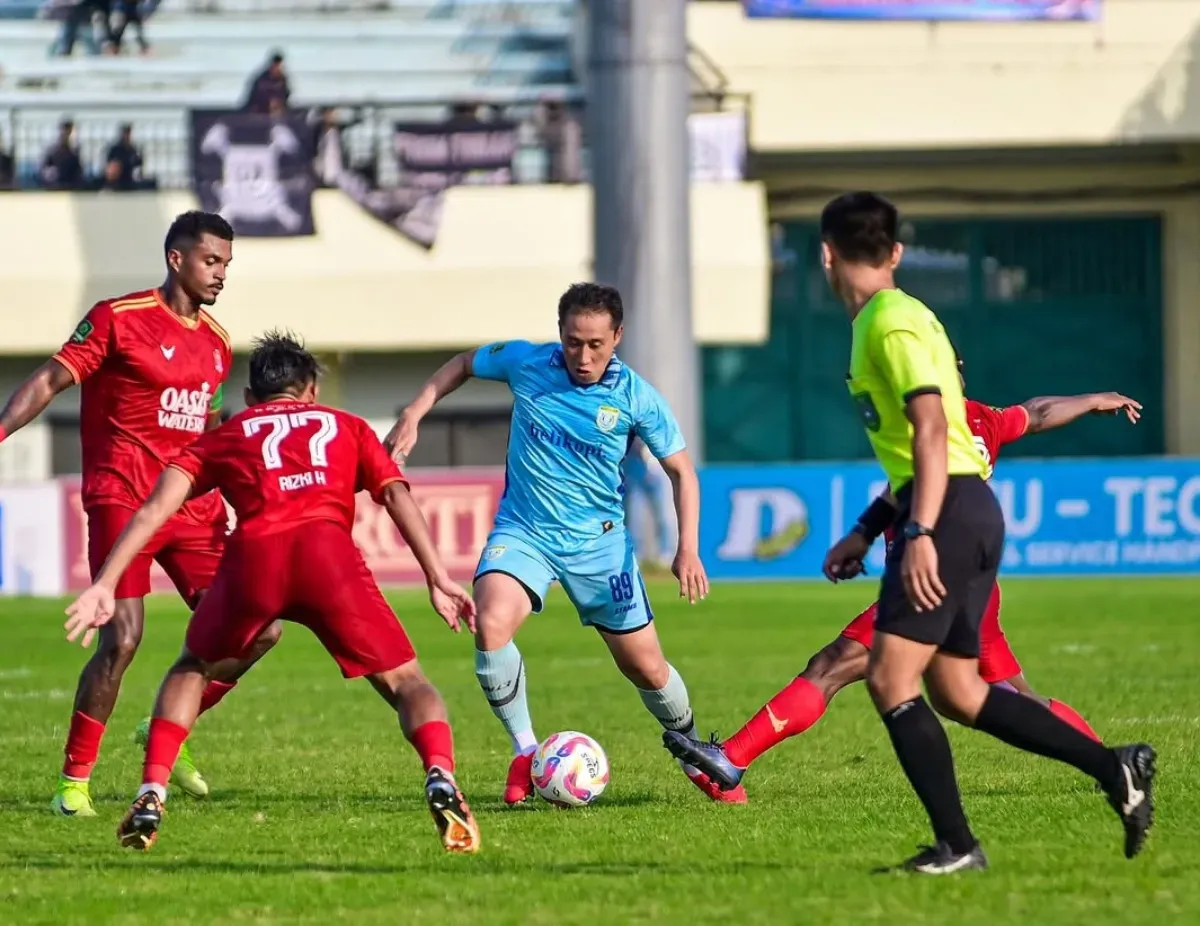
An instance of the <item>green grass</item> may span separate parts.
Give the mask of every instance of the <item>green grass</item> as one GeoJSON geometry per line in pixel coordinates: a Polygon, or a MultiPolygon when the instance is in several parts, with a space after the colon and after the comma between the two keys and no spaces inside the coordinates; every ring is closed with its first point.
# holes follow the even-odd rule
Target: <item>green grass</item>
{"type": "MultiPolygon", "coordinates": [[[[365,683],[346,683],[306,630],[289,626],[281,645],[196,730],[193,748],[214,792],[204,804],[175,796],[158,845],[145,857],[117,849],[113,830],[139,782],[140,755],[129,740],[181,638],[185,611],[170,598],[154,599],[143,650],[129,673],[93,781],[98,819],[55,820],[48,811],[82,652],[61,640],[61,603],[9,600],[0,614],[0,923],[468,923],[1024,923],[1069,924],[1200,922],[1199,639],[1194,621],[1200,581],[1006,582],[1005,624],[1034,687],[1072,703],[1113,743],[1147,738],[1159,751],[1159,822],[1139,860],[1122,859],[1120,824],[1088,781],[1066,767],[1017,753],[979,733],[951,731],[968,813],[992,860],[992,871],[941,880],[870,876],[870,868],[899,860],[928,838],[927,826],[861,686],[843,693],[817,728],[768,755],[748,776],[749,806],[714,806],[689,784],[660,747],[659,731],[594,634],[579,627],[561,595],[520,633],[538,733],[577,728],[597,737],[611,756],[612,782],[599,804],[585,810],[504,809],[498,800],[508,760],[507,741],[476,688],[469,639],[450,635],[415,595],[396,596],[428,671],[449,702],[458,745],[461,783],[478,814],[486,845],[477,858],[444,857],[422,803],[420,767],[388,711],[365,683]]],[[[730,732],[840,629],[874,590],[867,583],[846,588],[806,585],[722,585],[695,610],[677,603],[667,585],[654,587],[664,647],[689,684],[701,728],[730,732]]]]}

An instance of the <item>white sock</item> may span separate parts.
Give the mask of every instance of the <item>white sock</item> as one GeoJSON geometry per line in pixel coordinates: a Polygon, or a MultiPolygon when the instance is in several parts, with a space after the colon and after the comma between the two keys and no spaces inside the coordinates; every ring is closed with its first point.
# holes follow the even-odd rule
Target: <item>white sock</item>
{"type": "Polygon", "coordinates": [[[677,732],[690,738],[695,738],[695,726],[687,689],[680,675],[673,666],[668,665],[669,673],[667,682],[661,689],[655,690],[637,689],[644,704],[649,711],[660,723],[664,729],[677,732]]]}
{"type": "Polygon", "coordinates": [[[158,784],[147,783],[141,785],[136,796],[138,798],[147,793],[153,792],[159,797],[160,801],[165,802],[167,792],[165,787],[158,784]]]}
{"type": "Polygon", "coordinates": [[[514,756],[529,754],[535,751],[539,743],[534,732],[531,730],[521,730],[510,735],[514,756]]]}

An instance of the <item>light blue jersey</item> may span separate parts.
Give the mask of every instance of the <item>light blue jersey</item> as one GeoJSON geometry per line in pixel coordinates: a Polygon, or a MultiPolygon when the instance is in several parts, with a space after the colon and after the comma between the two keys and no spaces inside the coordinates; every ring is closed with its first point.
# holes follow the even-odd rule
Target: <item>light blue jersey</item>
{"type": "Polygon", "coordinates": [[[474,355],[473,376],[508,383],[514,398],[506,468],[506,487],[495,522],[496,527],[517,527],[526,531],[558,553],[568,553],[584,548],[598,537],[624,524],[622,465],[633,436],[640,437],[656,458],[662,459],[685,449],[685,442],[671,410],[656,390],[615,356],[599,383],[581,387],[568,375],[559,344],[534,345],[522,340],[483,345],[474,355]]]}
{"type": "Polygon", "coordinates": [[[514,396],[506,469],[506,486],[489,540],[475,575],[501,571],[514,577],[531,592],[538,612],[550,583],[557,578],[574,602],[583,621],[616,632],[638,629],[652,619],[631,543],[625,534],[622,465],[633,437],[640,437],[656,458],[663,459],[685,449],[685,442],[671,410],[657,391],[615,356],[599,383],[579,386],[568,374],[559,345],[509,341],[485,345],[476,351],[472,371],[475,377],[507,382],[514,396]]]}

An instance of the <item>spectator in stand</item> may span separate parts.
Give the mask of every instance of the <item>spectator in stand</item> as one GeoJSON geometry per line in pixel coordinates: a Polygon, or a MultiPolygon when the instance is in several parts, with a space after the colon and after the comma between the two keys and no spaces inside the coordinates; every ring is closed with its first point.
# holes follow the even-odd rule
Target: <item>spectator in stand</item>
{"type": "Polygon", "coordinates": [[[115,51],[114,35],[111,24],[112,0],[77,0],[67,14],[59,46],[60,53],[64,56],[72,56],[80,27],[85,25],[91,30],[93,19],[98,16],[101,21],[104,36],[103,41],[105,50],[115,51]]]}
{"type": "Polygon", "coordinates": [[[243,107],[246,111],[265,114],[273,114],[286,110],[290,93],[288,80],[284,67],[284,57],[282,52],[276,51],[272,55],[266,68],[253,78],[249,86],[246,100],[243,107]]]}
{"type": "Polygon", "coordinates": [[[15,178],[15,159],[10,149],[3,146],[3,139],[0,137],[0,190],[8,190],[15,189],[16,185],[15,178]]]}
{"type": "Polygon", "coordinates": [[[342,132],[358,120],[342,121],[337,110],[332,107],[324,107],[319,111],[313,137],[314,163],[314,170],[318,183],[324,187],[336,187],[342,173],[350,168],[350,161],[342,132]]]}
{"type": "Polygon", "coordinates": [[[43,158],[40,170],[41,180],[45,187],[52,190],[80,190],[84,184],[84,173],[77,146],[74,142],[74,123],[70,120],[64,120],[60,123],[58,139],[47,151],[43,158]]]}
{"type": "Polygon", "coordinates": [[[109,148],[107,153],[103,181],[103,189],[128,192],[140,186],[143,161],[139,148],[134,144],[132,134],[133,130],[131,124],[126,123],[121,126],[119,138],[109,148]]]}
{"type": "Polygon", "coordinates": [[[150,52],[150,46],[144,34],[144,21],[155,11],[161,0],[116,0],[115,7],[118,21],[112,31],[115,52],[119,54],[123,52],[124,33],[128,26],[133,24],[140,53],[144,56],[150,52]]]}
{"type": "Polygon", "coordinates": [[[582,182],[582,157],[583,139],[581,122],[561,101],[549,100],[542,103],[535,118],[540,142],[546,152],[548,160],[547,178],[550,183],[574,184],[582,182]]]}

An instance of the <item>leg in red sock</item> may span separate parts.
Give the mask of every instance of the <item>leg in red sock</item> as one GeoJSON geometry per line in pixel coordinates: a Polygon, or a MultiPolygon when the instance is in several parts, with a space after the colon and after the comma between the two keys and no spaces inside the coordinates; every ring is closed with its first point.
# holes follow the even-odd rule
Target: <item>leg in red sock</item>
{"type": "Polygon", "coordinates": [[[828,703],[841,688],[864,678],[869,650],[860,642],[844,637],[839,637],[816,654],[810,661],[803,674],[795,679],[776,695],[736,733],[724,742],[725,755],[736,767],[746,768],[761,755],[784,740],[804,732],[816,723],[824,713],[828,703]]]}
{"type": "Polygon", "coordinates": [[[226,695],[236,687],[238,681],[226,682],[214,680],[208,683],[203,692],[199,707],[199,713],[202,714],[216,706],[226,695]]]}
{"type": "Polygon", "coordinates": [[[1049,709],[1058,717],[1083,734],[1098,742],[1102,742],[1101,738],[1090,726],[1084,718],[1071,707],[1063,702],[1051,699],[1048,704],[1049,709]]]}
{"type": "Polygon", "coordinates": [[[72,716],[65,751],[65,760],[62,772],[63,776],[76,780],[87,781],[97,760],[101,743],[105,730],[105,724],[77,710],[72,716]]]}
{"type": "Polygon", "coordinates": [[[424,768],[427,772],[433,767],[438,767],[452,774],[455,769],[453,739],[451,727],[444,721],[436,720],[427,722],[413,730],[409,737],[410,741],[420,757],[424,768]]]}
{"type": "Polygon", "coordinates": [[[155,717],[151,721],[143,768],[143,791],[154,785],[162,789],[160,797],[165,796],[165,790],[180,750],[189,733],[189,729],[164,718],[155,717]]]}

